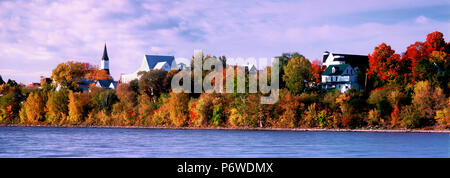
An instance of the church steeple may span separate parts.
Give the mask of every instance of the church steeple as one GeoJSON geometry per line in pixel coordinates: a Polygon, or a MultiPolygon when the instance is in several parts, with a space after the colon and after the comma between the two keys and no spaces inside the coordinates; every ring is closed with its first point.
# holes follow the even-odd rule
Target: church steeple
{"type": "Polygon", "coordinates": [[[105,43],[103,55],[102,60],[109,61],[109,56],[108,58],[106,43],[105,43]]]}
{"type": "Polygon", "coordinates": [[[105,70],[109,76],[110,73],[109,68],[109,58],[107,52],[106,43],[105,43],[103,55],[101,62],[100,68],[101,70],[105,70]]]}

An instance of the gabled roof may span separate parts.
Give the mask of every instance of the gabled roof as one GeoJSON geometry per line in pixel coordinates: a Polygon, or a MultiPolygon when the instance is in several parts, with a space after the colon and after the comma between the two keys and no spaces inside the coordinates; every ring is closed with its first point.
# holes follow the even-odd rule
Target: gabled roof
{"type": "Polygon", "coordinates": [[[162,62],[166,62],[171,66],[172,66],[172,62],[175,60],[174,57],[175,56],[167,56],[151,55],[145,55],[145,58],[149,68],[152,69],[156,66],[157,63],[162,62]]]}
{"type": "Polygon", "coordinates": [[[351,65],[348,64],[343,64],[339,65],[329,65],[326,69],[322,74],[323,75],[341,75],[344,71],[346,69],[351,65]],[[335,68],[335,72],[333,74],[333,68],[335,68]]]}
{"type": "Polygon", "coordinates": [[[109,88],[111,83],[114,81],[112,80],[97,80],[97,85],[99,85],[103,88],[109,88]]]}

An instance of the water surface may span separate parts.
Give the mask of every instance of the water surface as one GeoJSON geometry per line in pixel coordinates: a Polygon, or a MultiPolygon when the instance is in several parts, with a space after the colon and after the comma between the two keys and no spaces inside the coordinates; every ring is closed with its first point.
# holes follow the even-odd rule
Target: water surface
{"type": "Polygon", "coordinates": [[[254,158],[265,157],[269,158],[274,157],[353,157],[361,158],[366,157],[450,157],[450,134],[436,133],[380,133],[358,132],[307,132],[285,131],[249,131],[227,130],[180,130],[158,129],[133,129],[111,128],[56,128],[34,127],[0,127],[0,157],[172,157],[176,158],[197,157],[250,157],[254,158]]]}

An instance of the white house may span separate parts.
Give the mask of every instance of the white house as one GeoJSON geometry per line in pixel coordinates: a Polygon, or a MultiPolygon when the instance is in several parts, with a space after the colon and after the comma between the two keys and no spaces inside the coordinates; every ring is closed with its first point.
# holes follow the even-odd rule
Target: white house
{"type": "Polygon", "coordinates": [[[357,79],[358,75],[358,70],[363,70],[364,73],[368,65],[368,56],[347,54],[341,54],[333,53],[325,51],[323,55],[323,65],[327,67],[325,71],[322,74],[322,78],[321,83],[322,89],[329,90],[336,89],[343,93],[354,87],[358,90],[363,88],[365,84],[360,84],[357,79]]]}

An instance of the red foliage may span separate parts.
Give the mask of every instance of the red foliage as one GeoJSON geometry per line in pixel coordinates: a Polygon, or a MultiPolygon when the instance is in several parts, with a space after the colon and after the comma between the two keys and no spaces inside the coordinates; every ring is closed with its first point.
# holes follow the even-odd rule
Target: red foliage
{"type": "Polygon", "coordinates": [[[446,45],[447,45],[444,40],[443,35],[441,32],[436,31],[428,34],[425,42],[417,42],[408,46],[404,56],[402,56],[402,60],[404,60],[411,63],[409,69],[411,77],[411,83],[415,83],[418,76],[417,71],[416,73],[415,69],[417,65],[421,60],[425,60],[428,59],[433,51],[442,51],[446,50],[446,45]]]}
{"type": "Polygon", "coordinates": [[[321,80],[321,74],[324,70],[324,66],[323,66],[321,61],[317,59],[316,59],[312,61],[311,65],[313,69],[313,78],[316,83],[319,83],[321,80]]]}
{"type": "Polygon", "coordinates": [[[399,123],[400,115],[400,111],[398,106],[395,106],[395,107],[392,113],[391,114],[391,125],[394,127],[398,125],[399,123]]]}
{"type": "Polygon", "coordinates": [[[434,31],[436,32],[429,33],[427,36],[425,44],[427,45],[427,50],[430,54],[433,51],[440,51],[445,49],[446,44],[442,33],[438,31],[434,31]]]}
{"type": "Polygon", "coordinates": [[[384,43],[381,44],[375,48],[374,52],[370,55],[369,56],[369,67],[367,72],[368,72],[369,77],[377,77],[382,81],[398,77],[399,65],[400,67],[399,63],[402,62],[402,61],[399,54],[396,54],[394,50],[392,50],[390,46],[384,43]]]}

